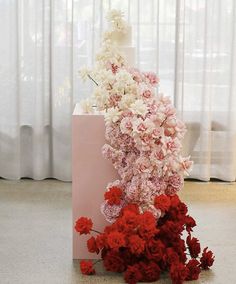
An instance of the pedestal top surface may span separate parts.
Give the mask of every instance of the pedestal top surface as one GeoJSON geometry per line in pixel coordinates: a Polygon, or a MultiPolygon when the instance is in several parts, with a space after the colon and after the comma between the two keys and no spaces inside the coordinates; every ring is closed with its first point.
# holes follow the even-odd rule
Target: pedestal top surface
{"type": "Polygon", "coordinates": [[[82,116],[80,115],[85,116],[103,116],[103,114],[99,112],[91,113],[83,113],[82,109],[81,108],[80,103],[76,103],[74,110],[72,115],[75,116],[82,116]]]}

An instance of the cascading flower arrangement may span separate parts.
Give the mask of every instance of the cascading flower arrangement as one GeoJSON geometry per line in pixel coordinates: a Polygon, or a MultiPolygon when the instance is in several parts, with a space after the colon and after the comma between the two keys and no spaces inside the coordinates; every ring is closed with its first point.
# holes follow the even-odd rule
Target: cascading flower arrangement
{"type": "MultiPolygon", "coordinates": [[[[184,123],[176,117],[176,111],[168,97],[156,93],[156,87],[159,82],[158,76],[151,72],[142,72],[128,66],[116,43],[112,41],[113,32],[127,32],[127,25],[121,12],[116,10],[111,10],[107,17],[111,28],[104,34],[101,50],[96,57],[96,64],[93,70],[84,69],[80,72],[83,79],[90,78],[96,85],[91,99],[81,103],[87,111],[93,112],[92,105],[96,105],[97,109],[104,114],[106,129],[105,135],[107,142],[103,147],[102,151],[105,157],[110,160],[121,178],[108,184],[104,197],[104,202],[101,206],[101,210],[105,217],[111,224],[95,237],[91,237],[87,244],[89,252],[100,253],[105,267],[109,271],[124,273],[125,282],[132,284],[139,282],[149,282],[158,280],[161,272],[169,271],[173,283],[178,284],[186,280],[197,279],[201,269],[208,269],[214,262],[213,253],[205,248],[199,258],[201,250],[199,240],[192,236],[192,229],[196,224],[193,218],[189,216],[187,207],[178,197],[176,193],[184,186],[184,175],[188,175],[192,165],[189,157],[181,157],[182,140],[186,130],[184,123]],[[182,238],[184,230],[188,234],[186,241],[182,238]]],[[[82,217],[76,222],[75,229],[81,234],[87,234],[91,232],[93,224],[92,220],[82,217]]],[[[92,261],[81,261],[81,270],[83,274],[95,274],[92,261]]]]}

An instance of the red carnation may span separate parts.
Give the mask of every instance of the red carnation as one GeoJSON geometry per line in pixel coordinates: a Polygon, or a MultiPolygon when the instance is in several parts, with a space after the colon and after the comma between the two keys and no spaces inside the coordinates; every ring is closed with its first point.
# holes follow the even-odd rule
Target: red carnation
{"type": "Polygon", "coordinates": [[[168,263],[168,264],[172,265],[170,264],[174,264],[178,262],[179,262],[179,257],[177,253],[175,252],[173,248],[168,248],[167,247],[166,252],[165,258],[168,263]]]}
{"type": "Polygon", "coordinates": [[[139,222],[139,233],[142,238],[147,239],[151,239],[158,231],[156,227],[156,219],[152,213],[147,211],[145,212],[139,216],[138,220],[139,222]]]}
{"type": "Polygon", "coordinates": [[[116,272],[120,273],[125,271],[126,267],[124,261],[121,256],[119,252],[112,250],[106,253],[103,260],[104,267],[105,267],[107,271],[116,272]]]}
{"type": "Polygon", "coordinates": [[[178,210],[180,215],[184,215],[185,216],[187,214],[188,210],[188,208],[186,204],[182,202],[180,202],[178,206],[178,210]]]}
{"type": "Polygon", "coordinates": [[[134,212],[129,210],[125,210],[122,215],[121,217],[125,222],[132,223],[136,223],[137,225],[137,219],[138,215],[134,212]]]}
{"type": "Polygon", "coordinates": [[[179,205],[180,201],[179,197],[177,196],[179,195],[174,195],[170,197],[171,203],[171,207],[177,207],[179,205]]]}
{"type": "Polygon", "coordinates": [[[163,257],[165,245],[164,247],[163,243],[159,240],[152,239],[148,242],[147,246],[146,251],[147,249],[147,257],[148,259],[152,259],[156,261],[160,261],[163,257]]]}
{"type": "Polygon", "coordinates": [[[104,230],[104,234],[105,236],[110,233],[114,231],[115,230],[117,230],[116,226],[117,228],[117,222],[116,222],[111,225],[106,226],[104,230]]]}
{"type": "Polygon", "coordinates": [[[128,242],[129,240],[129,246],[131,253],[135,254],[139,254],[143,253],[143,252],[145,248],[145,241],[141,239],[138,235],[132,235],[131,237],[130,235],[128,242]]]}
{"type": "Polygon", "coordinates": [[[155,197],[154,204],[154,206],[158,209],[159,209],[164,212],[168,211],[171,203],[170,201],[170,197],[164,194],[162,194],[160,195],[155,197]]]}
{"type": "Polygon", "coordinates": [[[123,193],[121,189],[117,187],[111,187],[104,195],[106,201],[107,199],[108,204],[111,205],[119,205],[121,202],[122,193],[123,193]]]}
{"type": "Polygon", "coordinates": [[[172,207],[172,205],[168,211],[168,219],[174,221],[179,221],[179,214],[178,207],[172,207]]]}
{"type": "Polygon", "coordinates": [[[139,208],[137,204],[130,204],[126,205],[126,206],[122,208],[121,213],[121,217],[124,213],[128,212],[132,212],[137,215],[139,214],[139,208]]]}
{"type": "Polygon", "coordinates": [[[213,265],[214,261],[214,257],[215,258],[211,250],[207,251],[208,247],[207,247],[203,249],[202,257],[200,259],[202,269],[206,270],[213,265]]]}
{"type": "Polygon", "coordinates": [[[185,219],[185,223],[187,232],[189,233],[193,230],[191,229],[196,226],[196,223],[194,219],[190,216],[186,216],[185,219]]]}
{"type": "Polygon", "coordinates": [[[201,273],[200,265],[199,261],[195,259],[191,259],[191,261],[190,259],[186,266],[188,270],[188,274],[186,278],[186,280],[197,280],[199,277],[200,271],[201,273]]]}
{"type": "Polygon", "coordinates": [[[92,220],[88,218],[84,217],[79,218],[76,222],[75,229],[75,230],[81,234],[79,235],[85,234],[89,234],[92,228],[93,224],[92,220]]]}
{"type": "Polygon", "coordinates": [[[168,239],[169,240],[174,240],[182,233],[183,229],[183,227],[181,223],[177,222],[170,221],[166,221],[164,225],[161,226],[161,231],[160,233],[163,237],[168,239]]]}
{"type": "Polygon", "coordinates": [[[185,263],[186,259],[187,260],[186,254],[185,250],[186,251],[185,241],[180,238],[177,239],[173,241],[172,246],[175,252],[178,254],[180,261],[181,262],[185,263]]]}
{"type": "Polygon", "coordinates": [[[94,237],[92,237],[87,241],[87,245],[88,251],[91,253],[95,253],[96,251],[97,255],[99,253],[99,249],[97,245],[96,240],[94,237]]]}
{"type": "Polygon", "coordinates": [[[125,278],[126,283],[132,284],[136,284],[137,283],[142,279],[142,275],[140,271],[139,265],[135,264],[137,265],[129,266],[124,275],[124,280],[125,278]]]}
{"type": "Polygon", "coordinates": [[[95,274],[95,270],[94,270],[92,261],[84,261],[84,260],[80,262],[80,265],[81,273],[85,275],[91,275],[95,274]]]}
{"type": "Polygon", "coordinates": [[[111,232],[108,236],[107,239],[107,243],[109,247],[115,249],[119,249],[121,247],[125,246],[125,236],[124,234],[117,231],[113,231],[115,232],[111,232]]]}
{"type": "Polygon", "coordinates": [[[122,217],[117,220],[117,228],[119,228],[123,231],[128,232],[134,230],[138,225],[138,218],[136,214],[134,212],[130,211],[125,211],[122,217]]]}
{"type": "Polygon", "coordinates": [[[140,263],[141,270],[143,275],[142,280],[144,282],[151,282],[158,281],[160,277],[160,271],[161,273],[160,267],[154,262],[152,261],[148,263],[140,263]]]}
{"type": "Polygon", "coordinates": [[[171,264],[170,272],[170,276],[172,280],[172,284],[182,284],[186,278],[188,274],[188,270],[185,266],[185,265],[179,262],[180,263],[176,263],[172,265],[171,264]]]}
{"type": "Polygon", "coordinates": [[[99,249],[102,249],[105,245],[105,243],[106,239],[104,234],[99,234],[98,236],[97,234],[96,240],[96,244],[99,249]]]}
{"type": "Polygon", "coordinates": [[[190,234],[187,238],[186,242],[189,248],[189,250],[191,257],[196,258],[197,258],[201,250],[199,241],[197,238],[193,237],[192,239],[190,234]]]}

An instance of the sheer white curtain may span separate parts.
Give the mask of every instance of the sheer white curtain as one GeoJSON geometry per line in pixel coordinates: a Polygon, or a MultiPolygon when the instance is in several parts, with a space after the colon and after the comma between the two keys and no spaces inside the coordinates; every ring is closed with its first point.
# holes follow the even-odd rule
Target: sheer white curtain
{"type": "Polygon", "coordinates": [[[235,0],[217,1],[212,0],[202,1],[180,1],[178,6],[179,10],[176,18],[176,62],[175,101],[177,108],[186,122],[189,129],[186,139],[185,151],[190,153],[195,163],[191,177],[208,180],[212,177],[228,181],[234,181],[236,174],[236,117],[235,115],[236,107],[236,4],[235,0]]]}
{"type": "Polygon", "coordinates": [[[213,177],[228,181],[235,180],[236,173],[235,160],[236,147],[235,122],[235,73],[236,63],[235,54],[236,44],[235,13],[236,5],[235,0],[80,0],[5,0],[0,2],[0,27],[1,31],[0,58],[0,176],[15,179],[25,176],[37,179],[52,177],[64,180],[71,180],[70,151],[70,129],[71,115],[75,102],[90,94],[92,85],[83,85],[76,73],[82,65],[93,65],[94,55],[99,46],[101,35],[106,25],[104,18],[107,10],[114,8],[122,9],[133,27],[133,44],[136,48],[136,66],[144,70],[152,70],[157,72],[161,79],[159,91],[171,96],[179,112],[187,124],[189,130],[185,140],[184,152],[192,155],[195,165],[191,177],[207,180],[213,177]]]}
{"type": "Polygon", "coordinates": [[[15,179],[22,177],[30,177],[36,179],[41,179],[49,177],[53,177],[64,180],[71,180],[71,167],[70,158],[71,154],[70,139],[70,120],[73,107],[74,81],[77,68],[74,63],[73,52],[75,48],[73,34],[73,1],[30,0],[6,0],[0,2],[0,68],[1,72],[0,85],[0,177],[15,179]]]}

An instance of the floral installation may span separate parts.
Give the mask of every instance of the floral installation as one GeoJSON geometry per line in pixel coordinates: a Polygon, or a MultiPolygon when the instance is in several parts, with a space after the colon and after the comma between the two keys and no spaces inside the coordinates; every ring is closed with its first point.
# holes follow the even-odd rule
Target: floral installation
{"type": "MultiPolygon", "coordinates": [[[[101,210],[107,221],[112,224],[96,237],[91,237],[88,242],[88,251],[95,253],[100,253],[105,267],[108,271],[124,272],[125,281],[131,284],[144,281],[157,281],[161,272],[169,271],[172,282],[178,284],[186,280],[197,279],[201,269],[207,269],[214,263],[214,257],[211,251],[204,250],[199,260],[200,248],[199,241],[191,235],[192,229],[196,224],[193,218],[187,215],[187,206],[181,202],[176,194],[184,186],[184,176],[189,174],[192,164],[190,157],[181,157],[182,140],[186,131],[185,125],[176,115],[176,111],[169,98],[161,94],[157,94],[156,87],[160,81],[154,72],[142,72],[137,69],[129,67],[114,40],[114,32],[126,33],[128,25],[124,20],[121,11],[111,10],[107,16],[110,27],[103,37],[101,51],[97,54],[95,67],[91,70],[85,68],[79,72],[83,80],[90,79],[96,84],[91,98],[81,102],[85,112],[93,112],[95,104],[96,110],[104,114],[106,130],[105,135],[107,142],[102,149],[103,156],[111,161],[121,178],[108,184],[104,197],[104,202],[101,206],[101,210]],[[189,234],[185,242],[182,238],[183,230],[189,234]],[[187,261],[187,250],[191,258],[187,261]]],[[[81,234],[88,234],[92,229],[92,220],[82,217],[77,222],[74,229],[81,234]]],[[[83,274],[94,274],[95,271],[91,261],[81,261],[81,270],[83,274]]]]}

